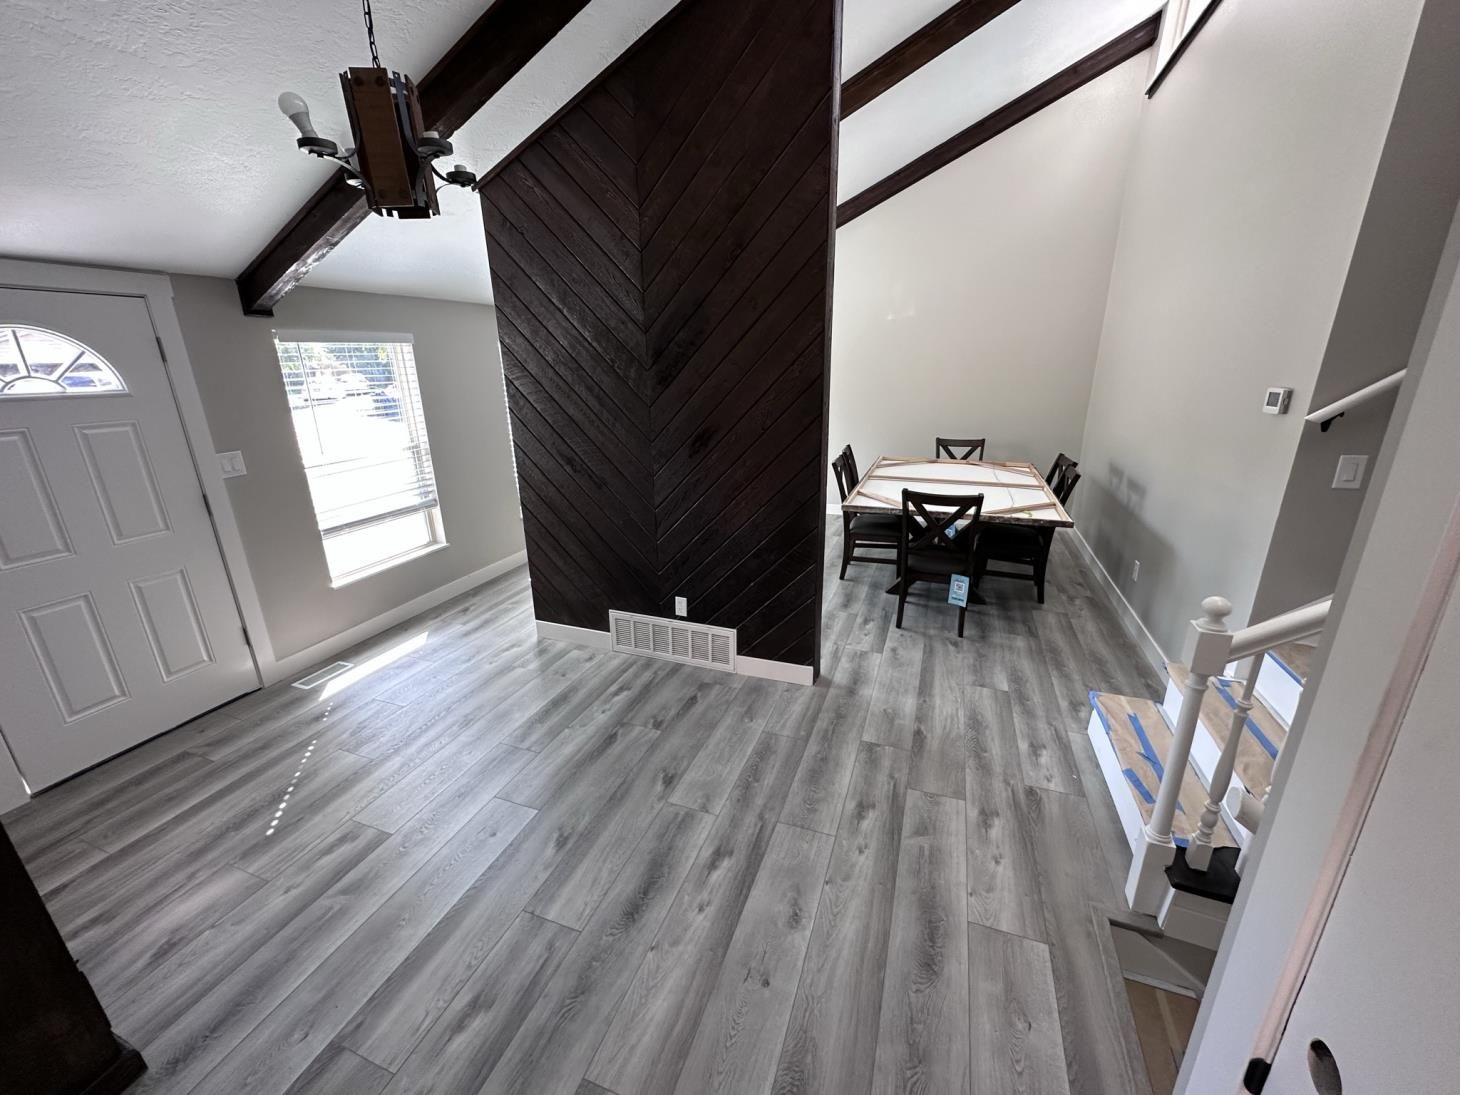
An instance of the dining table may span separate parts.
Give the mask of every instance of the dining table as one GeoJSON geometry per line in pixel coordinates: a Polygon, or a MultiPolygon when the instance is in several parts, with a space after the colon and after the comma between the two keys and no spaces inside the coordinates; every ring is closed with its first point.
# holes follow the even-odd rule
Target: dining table
{"type": "Polygon", "coordinates": [[[845,512],[855,514],[893,515],[902,513],[901,491],[905,489],[932,494],[961,495],[982,494],[984,499],[979,519],[981,523],[1018,525],[1037,528],[1074,527],[1074,523],[1038,469],[1033,464],[1010,461],[964,460],[941,458],[879,456],[841,505],[845,512]]]}

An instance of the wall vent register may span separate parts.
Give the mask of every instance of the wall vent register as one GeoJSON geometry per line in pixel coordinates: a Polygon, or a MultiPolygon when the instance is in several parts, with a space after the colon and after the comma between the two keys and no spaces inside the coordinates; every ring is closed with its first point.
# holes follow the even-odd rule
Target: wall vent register
{"type": "Polygon", "coordinates": [[[332,584],[340,586],[408,560],[446,543],[410,335],[275,332],[275,342],[301,458],[307,477],[332,584]]]}
{"type": "Polygon", "coordinates": [[[732,629],[690,623],[680,620],[639,615],[610,610],[611,648],[617,652],[636,654],[731,672],[735,670],[736,646],[736,632],[732,629]]]}

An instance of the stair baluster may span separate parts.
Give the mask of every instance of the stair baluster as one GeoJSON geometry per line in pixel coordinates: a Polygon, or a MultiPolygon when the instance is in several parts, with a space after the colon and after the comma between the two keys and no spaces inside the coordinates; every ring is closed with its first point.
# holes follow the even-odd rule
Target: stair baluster
{"type": "Polygon", "coordinates": [[[1213,835],[1220,820],[1221,805],[1231,783],[1238,751],[1245,733],[1248,717],[1254,706],[1254,694],[1263,655],[1259,654],[1252,658],[1243,689],[1233,710],[1227,736],[1217,764],[1211,776],[1208,798],[1197,830],[1186,851],[1186,863],[1196,870],[1205,871],[1209,867],[1213,849],[1213,835]]]}
{"type": "Polygon", "coordinates": [[[1124,891],[1132,912],[1156,915],[1167,889],[1165,869],[1174,859],[1176,846],[1172,836],[1173,823],[1208,682],[1226,667],[1233,639],[1224,622],[1233,609],[1229,600],[1215,595],[1202,600],[1203,619],[1192,621],[1186,660],[1190,671],[1164,767],[1161,783],[1141,845],[1136,849],[1124,891]]]}

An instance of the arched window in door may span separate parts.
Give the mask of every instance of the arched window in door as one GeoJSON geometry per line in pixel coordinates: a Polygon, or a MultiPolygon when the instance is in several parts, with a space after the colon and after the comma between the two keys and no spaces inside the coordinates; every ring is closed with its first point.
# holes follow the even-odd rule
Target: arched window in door
{"type": "Polygon", "coordinates": [[[0,397],[109,393],[127,392],[126,385],[111,364],[86,346],[64,335],[40,328],[0,322],[0,397]]]}

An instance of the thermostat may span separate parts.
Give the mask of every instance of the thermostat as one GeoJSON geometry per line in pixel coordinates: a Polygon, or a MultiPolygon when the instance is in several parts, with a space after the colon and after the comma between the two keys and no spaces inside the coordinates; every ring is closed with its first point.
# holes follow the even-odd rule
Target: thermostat
{"type": "Polygon", "coordinates": [[[1274,387],[1267,389],[1263,409],[1264,413],[1276,415],[1286,414],[1289,410],[1293,389],[1289,387],[1274,387]]]}

